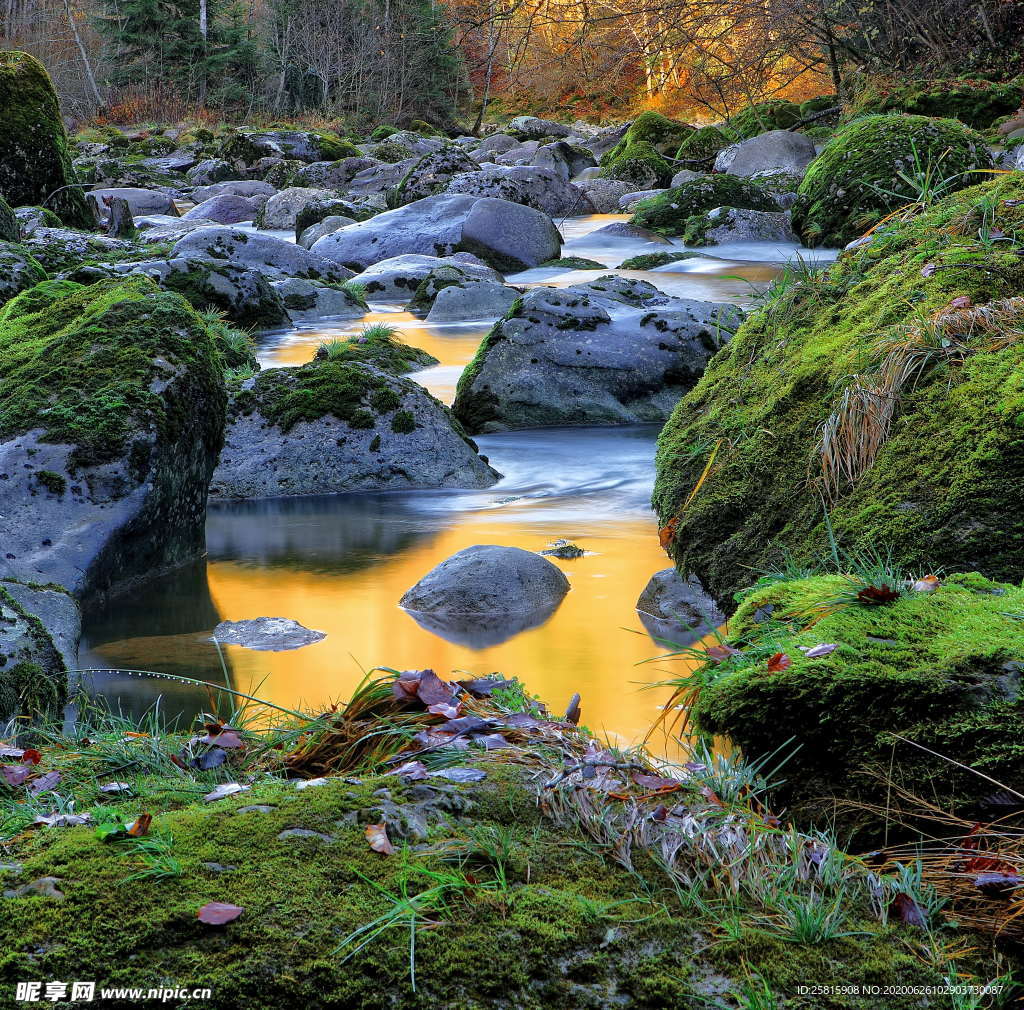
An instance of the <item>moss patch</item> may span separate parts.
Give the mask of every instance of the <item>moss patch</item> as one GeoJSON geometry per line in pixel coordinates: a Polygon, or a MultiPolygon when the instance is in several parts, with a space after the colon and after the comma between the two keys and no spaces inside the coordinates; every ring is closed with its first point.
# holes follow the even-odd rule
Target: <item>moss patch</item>
{"type": "Polygon", "coordinates": [[[717,207],[731,207],[767,211],[779,211],[778,203],[760,186],[735,176],[719,174],[690,181],[642,201],[635,208],[631,223],[668,235],[681,236],[685,233],[688,219],[717,207]]]}
{"type": "Polygon", "coordinates": [[[629,127],[622,138],[602,159],[602,164],[608,164],[620,158],[629,147],[640,143],[648,145],[663,156],[672,156],[683,141],[696,131],[688,124],[672,120],[654,111],[647,111],[639,115],[629,127]]]}
{"type": "Polygon", "coordinates": [[[82,289],[82,285],[70,280],[45,280],[22,292],[3,306],[0,310],[0,323],[40,311],[59,298],[82,289]]]}
{"type": "Polygon", "coordinates": [[[783,99],[774,99],[748,106],[728,119],[728,128],[741,139],[748,139],[769,131],[789,129],[802,119],[799,104],[783,99]]]}
{"type": "Polygon", "coordinates": [[[600,173],[600,177],[629,183],[639,190],[666,187],[670,183],[673,172],[670,165],[654,146],[646,142],[637,141],[623,148],[616,157],[608,159],[600,173]]]}

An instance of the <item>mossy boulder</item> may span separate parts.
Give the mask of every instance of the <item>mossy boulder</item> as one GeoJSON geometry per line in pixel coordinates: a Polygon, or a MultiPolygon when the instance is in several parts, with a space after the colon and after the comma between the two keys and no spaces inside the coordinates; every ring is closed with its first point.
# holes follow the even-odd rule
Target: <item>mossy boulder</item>
{"type": "Polygon", "coordinates": [[[1011,234],[1024,228],[1024,179],[1013,175],[951,196],[914,220],[879,231],[873,242],[841,257],[833,267],[780,291],[745,321],[729,345],[713,358],[699,383],[680,403],[660,436],[654,502],[663,526],[669,527],[669,551],[684,571],[696,574],[715,597],[726,598],[746,584],[749,571],[773,567],[785,551],[802,561],[815,561],[828,550],[829,533],[823,524],[822,494],[826,494],[834,535],[852,547],[876,546],[915,571],[978,570],[993,578],[1018,580],[1024,567],[1024,521],[1013,490],[1024,480],[1024,343],[1019,340],[1024,263],[1009,243],[985,243],[985,227],[1011,234]],[[873,409],[883,402],[893,406],[889,426],[876,429],[873,409]],[[887,387],[883,378],[913,362],[906,381],[887,387]],[[878,434],[875,450],[860,458],[857,448],[878,434]]]}
{"type": "Polygon", "coordinates": [[[857,238],[890,214],[918,199],[927,174],[929,185],[949,192],[983,181],[981,171],[993,168],[991,155],[982,137],[957,121],[895,114],[864,117],[847,125],[832,138],[810,166],[798,191],[799,195],[793,214],[794,226],[807,246],[842,246],[857,238]]]}
{"type": "Polygon", "coordinates": [[[976,130],[987,130],[1002,117],[1011,115],[1024,105],[1024,84],[1020,80],[994,81],[979,79],[950,79],[896,80],[874,79],[866,82],[852,101],[848,114],[857,115],[896,112],[932,117],[955,119],[976,130]]]}
{"type": "Polygon", "coordinates": [[[442,192],[453,177],[461,173],[479,171],[479,165],[457,145],[449,145],[439,150],[424,155],[409,169],[395,188],[387,193],[388,206],[394,208],[442,192]]]}
{"type": "Polygon", "coordinates": [[[316,354],[316,360],[352,362],[370,364],[393,375],[402,375],[438,364],[438,359],[421,349],[410,345],[399,339],[389,327],[379,324],[366,327],[362,333],[336,339],[321,345],[316,354]]]}
{"type": "Polygon", "coordinates": [[[735,138],[718,126],[706,126],[691,131],[684,137],[675,154],[676,159],[686,161],[710,161],[722,150],[734,142],[735,138]]]}
{"type": "Polygon", "coordinates": [[[0,324],[22,316],[29,315],[40,311],[56,300],[81,289],[83,285],[69,280],[44,280],[34,286],[23,291],[0,308],[0,324]]]}
{"type": "Polygon", "coordinates": [[[0,195],[0,241],[9,242],[18,242],[21,236],[20,224],[13,210],[0,195]]]}
{"type": "Polygon", "coordinates": [[[740,139],[748,139],[766,132],[789,129],[799,123],[802,117],[800,106],[796,103],[782,99],[774,99],[748,106],[728,119],[728,129],[740,139]]]}
{"type": "Polygon", "coordinates": [[[607,179],[628,182],[639,190],[667,187],[672,177],[672,169],[668,161],[649,143],[639,141],[626,146],[616,157],[608,159],[601,171],[600,176],[607,179]]]}
{"type": "Polygon", "coordinates": [[[369,136],[369,140],[377,142],[386,140],[391,136],[397,133],[401,132],[399,127],[387,124],[381,124],[374,129],[369,136]]]}
{"type": "Polygon", "coordinates": [[[648,111],[640,114],[629,127],[619,142],[602,157],[602,163],[607,164],[620,158],[630,146],[640,143],[647,144],[663,156],[671,156],[687,138],[696,131],[688,124],[672,120],[656,112],[648,111]]]}
{"type": "Polygon", "coordinates": [[[748,594],[730,622],[728,642],[740,652],[707,672],[711,683],[701,691],[693,713],[702,731],[731,738],[748,758],[792,752],[775,802],[790,807],[801,825],[823,824],[836,815],[848,828],[861,827],[869,838],[881,834],[881,817],[856,809],[857,802],[885,806],[886,779],[968,821],[993,819],[993,786],[965,769],[912,746],[916,743],[1017,789],[1024,777],[1024,698],[1021,694],[1024,652],[1024,588],[991,582],[976,574],[943,576],[934,591],[906,591],[894,601],[880,604],[849,599],[859,585],[853,576],[830,575],[767,583],[748,594]],[[781,652],[790,662],[784,669],[768,669],[769,655],[781,652]],[[823,643],[835,647],[824,655],[805,654],[823,643]]]}
{"type": "Polygon", "coordinates": [[[23,581],[60,584],[79,598],[128,584],[199,556],[203,551],[206,490],[223,434],[225,399],[221,359],[210,326],[178,295],[161,291],[145,277],[100,281],[52,301],[39,311],[0,322],[0,472],[8,473],[0,532],[10,572],[23,581]]]}
{"type": "Polygon", "coordinates": [[[68,141],[53,85],[44,67],[34,57],[22,52],[0,53],[0,145],[0,195],[12,206],[43,204],[53,210],[70,226],[88,228],[93,226],[94,220],[73,172],[68,141]]]}
{"type": "Polygon", "coordinates": [[[763,211],[779,211],[778,203],[762,187],[735,176],[719,174],[692,180],[642,201],[635,207],[631,223],[666,235],[681,236],[685,233],[689,217],[705,214],[718,206],[763,211]]]}
{"type": "Polygon", "coordinates": [[[45,270],[24,245],[11,242],[0,241],[0,306],[21,292],[46,279],[47,275],[45,270]]]}

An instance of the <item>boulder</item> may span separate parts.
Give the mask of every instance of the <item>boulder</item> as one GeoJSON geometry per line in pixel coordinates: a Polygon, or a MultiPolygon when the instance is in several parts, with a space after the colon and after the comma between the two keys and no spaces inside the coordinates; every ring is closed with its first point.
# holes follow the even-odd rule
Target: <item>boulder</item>
{"type": "Polygon", "coordinates": [[[477,545],[460,551],[434,568],[403,595],[400,604],[428,629],[448,639],[477,648],[484,648],[504,640],[518,632],[543,623],[556,609],[570,588],[568,579],[556,565],[535,553],[518,548],[493,545],[477,545]]]}
{"type": "Polygon", "coordinates": [[[476,320],[490,320],[503,317],[521,294],[517,289],[492,281],[469,279],[462,282],[446,286],[437,293],[426,316],[428,322],[436,323],[457,322],[476,320]]]}
{"type": "Polygon", "coordinates": [[[107,187],[90,190],[86,195],[87,199],[94,204],[96,217],[103,221],[108,215],[108,207],[106,201],[113,198],[120,198],[126,200],[133,214],[158,214],[174,216],[178,214],[173,198],[165,192],[135,187],[107,187]]]}
{"type": "Polygon", "coordinates": [[[495,166],[490,168],[464,172],[451,178],[444,187],[444,192],[483,197],[492,197],[531,207],[553,216],[564,216],[590,213],[593,209],[584,191],[551,169],[528,166],[495,166]]]}
{"type": "Polygon", "coordinates": [[[633,190],[632,184],[628,182],[601,178],[576,181],[575,186],[584,193],[595,213],[604,214],[619,213],[619,199],[633,190]]]}
{"type": "Polygon", "coordinates": [[[725,617],[694,575],[685,578],[674,568],[668,568],[653,574],[636,603],[640,619],[651,636],[660,642],[681,647],[693,643],[724,623],[725,617]]]}
{"type": "Polygon", "coordinates": [[[358,153],[352,145],[329,135],[313,131],[279,129],[262,131],[239,131],[227,139],[222,146],[220,155],[228,161],[251,165],[263,158],[277,158],[308,163],[339,159],[348,155],[358,153]]]}
{"type": "Polygon", "coordinates": [[[716,172],[726,172],[732,175],[748,177],[764,172],[779,172],[802,174],[817,155],[814,141],[804,135],[783,130],[774,130],[726,148],[717,155],[714,167],[716,172]]]}
{"type": "Polygon", "coordinates": [[[206,186],[228,180],[237,175],[237,171],[225,159],[209,158],[198,162],[186,171],[186,178],[189,183],[195,186],[206,186]]]}
{"type": "Polygon", "coordinates": [[[531,116],[519,116],[512,119],[508,125],[510,131],[522,138],[534,140],[550,137],[565,137],[571,134],[571,128],[560,123],[531,116]]]}
{"type": "Polygon", "coordinates": [[[398,162],[390,163],[381,163],[366,159],[366,165],[355,174],[345,187],[346,194],[351,198],[376,199],[382,209],[385,205],[384,194],[398,185],[408,172],[416,163],[419,158],[410,158],[398,162]]]}
{"type": "Polygon", "coordinates": [[[9,242],[18,242],[21,237],[21,224],[14,211],[0,195],[0,241],[9,242]]]}
{"type": "Polygon", "coordinates": [[[234,179],[222,181],[207,185],[197,187],[192,194],[192,199],[198,203],[202,202],[216,196],[227,194],[245,197],[264,197],[268,198],[277,192],[275,187],[263,181],[251,179],[241,180],[234,179]]]}
{"type": "Polygon", "coordinates": [[[213,637],[219,643],[236,645],[256,651],[288,651],[314,644],[325,639],[326,633],[310,629],[291,619],[267,617],[244,620],[220,622],[214,630],[213,637]]]}
{"type": "Polygon", "coordinates": [[[93,227],[93,217],[80,189],[72,166],[67,137],[56,95],[47,72],[38,60],[24,52],[2,52],[0,56],[0,150],[0,194],[11,206],[42,205],[55,212],[68,226],[86,228],[93,227]]]}
{"type": "Polygon", "coordinates": [[[60,585],[78,599],[125,587],[200,556],[204,549],[205,496],[223,433],[225,401],[221,360],[213,330],[180,296],[162,291],[144,277],[101,281],[55,300],[46,310],[0,323],[0,469],[5,487],[0,530],[5,575],[23,582],[60,585]]]}
{"type": "Polygon", "coordinates": [[[319,162],[302,166],[295,174],[294,181],[297,186],[336,191],[345,189],[355,176],[361,172],[378,164],[376,159],[352,156],[332,162],[319,162]]]}
{"type": "Polygon", "coordinates": [[[562,289],[536,288],[528,291],[492,329],[460,379],[453,410],[471,433],[554,425],[614,424],[662,421],[668,417],[681,395],[697,381],[710,357],[721,347],[739,319],[732,305],[666,297],[648,282],[610,276],[562,289]]]}
{"type": "Polygon", "coordinates": [[[318,222],[303,229],[296,239],[298,246],[308,250],[320,239],[356,222],[354,218],[342,215],[329,215],[318,222]]]}
{"type": "Polygon", "coordinates": [[[799,243],[798,236],[793,232],[789,212],[771,212],[720,207],[690,218],[683,238],[687,245],[696,247],[737,242],[756,242],[799,243]]]}
{"type": "Polygon", "coordinates": [[[266,201],[256,219],[257,227],[263,229],[291,230],[295,228],[296,219],[300,212],[308,205],[334,199],[336,194],[330,190],[292,186],[277,193],[266,201]]]}
{"type": "Polygon", "coordinates": [[[991,169],[993,160],[983,137],[956,121],[904,115],[879,115],[860,118],[844,126],[827,144],[806,172],[794,210],[794,226],[806,246],[841,247],[860,236],[888,215],[917,198],[916,188],[903,177],[914,173],[915,158],[922,165],[930,165],[934,185],[943,184],[947,190],[956,190],[985,180],[985,175],[976,171],[991,169]]]}
{"type": "Polygon", "coordinates": [[[72,598],[59,589],[36,587],[0,578],[0,626],[4,630],[0,639],[0,721],[16,716],[59,718],[67,696],[68,670],[77,669],[77,651],[81,622],[78,606],[72,598]]]}
{"type": "Polygon", "coordinates": [[[260,208],[265,201],[258,197],[245,197],[232,194],[223,194],[208,199],[197,205],[181,216],[186,220],[198,219],[227,225],[254,220],[260,208]]]}
{"type": "Polygon", "coordinates": [[[187,235],[174,244],[170,258],[194,258],[223,261],[238,267],[258,270],[283,277],[293,277],[330,282],[341,282],[352,276],[352,272],[326,258],[278,237],[225,226],[202,228],[187,235]]]}
{"type": "Polygon", "coordinates": [[[508,134],[500,133],[494,133],[485,138],[478,144],[473,153],[477,161],[489,160],[490,156],[498,155],[514,149],[520,146],[520,141],[508,134]]]}
{"type": "Polygon", "coordinates": [[[526,269],[558,256],[562,240],[549,216],[531,208],[497,199],[443,194],[426,198],[347,227],[319,240],[312,248],[313,253],[358,270],[399,255],[413,253],[442,257],[461,250],[473,253],[493,267],[504,272],[526,269]]]}
{"type": "Polygon", "coordinates": [[[288,278],[271,282],[271,286],[281,298],[290,318],[294,321],[314,319],[326,317],[357,319],[366,314],[366,306],[360,299],[343,287],[329,285],[318,281],[295,278],[288,278]]]}
{"type": "Polygon", "coordinates": [[[665,193],[667,189],[661,188],[656,189],[636,190],[631,190],[620,197],[619,202],[619,211],[626,213],[632,213],[635,207],[643,201],[659,196],[665,193]]]}
{"type": "Polygon", "coordinates": [[[389,206],[399,206],[408,204],[443,191],[452,178],[460,173],[475,172],[479,165],[456,145],[450,145],[442,149],[424,156],[415,162],[388,196],[389,206]]]}
{"type": "Polygon", "coordinates": [[[457,268],[461,275],[501,283],[502,277],[499,273],[469,253],[456,253],[449,257],[443,257],[414,254],[401,255],[377,262],[352,278],[352,282],[361,287],[369,301],[407,303],[417,290],[422,281],[437,269],[449,266],[457,268]]]}
{"type": "Polygon", "coordinates": [[[211,487],[211,497],[226,499],[260,498],[356,491],[451,487],[487,488],[498,479],[443,406],[418,385],[367,364],[327,358],[296,368],[266,369],[240,386],[232,396],[224,448],[211,487]]]}
{"type": "Polygon", "coordinates": [[[0,306],[20,293],[46,279],[47,275],[43,267],[31,254],[26,246],[11,242],[0,241],[0,306]]]}
{"type": "Polygon", "coordinates": [[[38,227],[61,227],[61,220],[53,212],[45,208],[28,206],[15,209],[14,214],[21,231],[22,236],[27,236],[38,227]]]}
{"type": "Polygon", "coordinates": [[[642,201],[635,207],[631,223],[669,235],[682,236],[691,217],[704,214],[717,207],[722,207],[766,211],[778,211],[779,206],[772,196],[755,184],[732,175],[719,174],[702,177],[666,191],[662,194],[642,201]]]}

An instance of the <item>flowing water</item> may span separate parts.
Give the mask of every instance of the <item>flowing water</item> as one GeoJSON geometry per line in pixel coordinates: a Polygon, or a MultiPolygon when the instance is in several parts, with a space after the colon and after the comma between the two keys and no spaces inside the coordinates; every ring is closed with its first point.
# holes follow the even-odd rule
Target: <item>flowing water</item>
{"type": "MultiPolygon", "coordinates": [[[[668,690],[643,688],[678,671],[680,660],[645,663],[666,651],[647,634],[634,608],[650,575],[667,566],[649,504],[657,426],[543,429],[480,436],[477,443],[504,478],[483,491],[425,491],[352,494],[214,505],[207,520],[208,558],[112,603],[86,619],[82,666],[158,671],[224,683],[281,705],[317,707],[346,698],[368,668],[433,668],[445,677],[451,673],[515,675],[556,709],[580,691],[585,723],[624,742],[639,741],[658,714],[668,690]],[[555,562],[570,579],[571,591],[547,622],[523,631],[507,627],[505,640],[468,644],[439,637],[397,606],[402,594],[435,565],[466,546],[491,543],[540,551],[556,538],[569,538],[587,549],[584,558],[555,562]],[[284,616],[326,633],[325,640],[295,651],[273,653],[213,644],[210,633],[219,621],[284,616]]],[[[263,366],[295,365],[310,360],[320,342],[382,319],[398,327],[404,340],[433,354],[441,363],[412,377],[450,404],[459,375],[494,321],[429,325],[394,305],[373,305],[364,320],[320,322],[262,336],[259,353],[263,366]]],[[[714,248],[667,271],[631,272],[675,296],[745,303],[775,275],[794,249],[757,244],[714,248]]],[[[171,711],[196,712],[207,702],[204,692],[157,678],[107,673],[92,676],[92,686],[137,713],[160,696],[171,711]]],[[[592,237],[593,230],[625,216],[595,215],[563,221],[564,255],[585,255],[613,267],[627,257],[667,247],[643,241],[592,237]]],[[[598,272],[535,269],[508,278],[515,285],[580,283],[599,276],[598,272]]]]}

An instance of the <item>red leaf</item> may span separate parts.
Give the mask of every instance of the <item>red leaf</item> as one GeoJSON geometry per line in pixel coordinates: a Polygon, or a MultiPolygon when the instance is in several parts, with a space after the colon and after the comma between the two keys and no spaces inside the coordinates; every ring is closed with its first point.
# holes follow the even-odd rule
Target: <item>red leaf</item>
{"type": "Polygon", "coordinates": [[[388,837],[386,829],[386,824],[371,824],[366,827],[365,834],[368,842],[372,850],[386,855],[390,855],[394,853],[395,849],[388,837]]]}
{"type": "Polygon", "coordinates": [[[1018,873],[994,872],[987,872],[975,877],[974,886],[989,898],[1008,898],[1012,896],[1012,892],[1024,885],[1024,879],[1018,873]]]}
{"type": "Polygon", "coordinates": [[[964,295],[954,298],[950,303],[950,307],[954,309],[966,309],[971,307],[973,303],[969,296],[964,295]]]}
{"type": "Polygon", "coordinates": [[[883,604],[891,602],[898,599],[899,595],[898,591],[894,590],[885,583],[881,587],[867,586],[858,591],[857,598],[860,602],[872,604],[883,604]]]}
{"type": "Polygon", "coordinates": [[[891,910],[899,920],[906,924],[926,928],[926,918],[920,906],[907,894],[900,892],[893,899],[891,910]]]}
{"type": "Polygon", "coordinates": [[[664,804],[661,804],[655,808],[651,815],[651,820],[658,822],[664,822],[667,820],[668,810],[664,804]]]}
{"type": "Polygon", "coordinates": [[[197,914],[199,921],[213,925],[222,925],[234,921],[243,913],[244,909],[236,905],[220,902],[210,902],[200,908],[197,914]]]}
{"type": "Polygon", "coordinates": [[[29,748],[25,750],[22,756],[22,762],[34,765],[38,765],[43,757],[38,750],[29,748]]]}
{"type": "Polygon", "coordinates": [[[659,541],[660,545],[663,549],[667,550],[675,536],[679,522],[679,517],[674,517],[667,524],[659,529],[659,541]]]}
{"type": "Polygon", "coordinates": [[[771,656],[768,662],[767,668],[769,672],[778,672],[783,671],[792,665],[792,661],[788,654],[781,652],[777,652],[771,656]]]}

